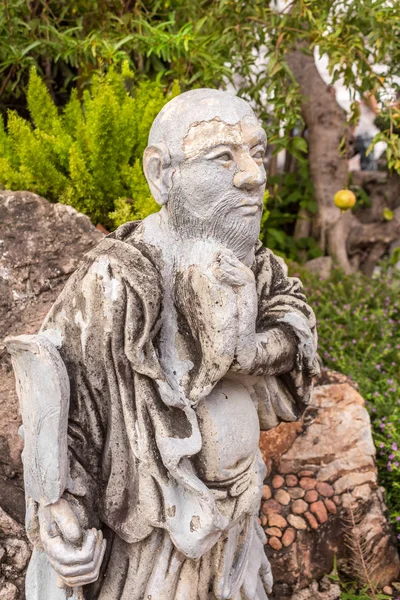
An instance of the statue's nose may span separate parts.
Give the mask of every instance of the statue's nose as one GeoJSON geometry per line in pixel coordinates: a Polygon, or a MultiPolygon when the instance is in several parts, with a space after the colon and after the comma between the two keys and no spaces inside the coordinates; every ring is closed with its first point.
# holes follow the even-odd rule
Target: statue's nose
{"type": "Polygon", "coordinates": [[[239,169],[236,173],[233,180],[234,186],[238,188],[244,188],[251,189],[259,187],[265,184],[266,180],[264,167],[261,167],[252,159],[246,161],[242,164],[238,165],[239,169]]]}

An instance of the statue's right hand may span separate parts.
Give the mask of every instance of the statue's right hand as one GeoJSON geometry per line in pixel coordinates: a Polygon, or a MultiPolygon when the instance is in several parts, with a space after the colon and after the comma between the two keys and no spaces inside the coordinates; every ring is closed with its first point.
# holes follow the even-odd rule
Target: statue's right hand
{"type": "Polygon", "coordinates": [[[72,587],[82,586],[97,581],[105,550],[106,542],[101,531],[95,529],[87,530],[82,530],[76,516],[68,502],[64,499],[60,499],[54,504],[47,506],[39,506],[40,535],[43,546],[50,563],[59,576],[62,585],[72,587]]]}

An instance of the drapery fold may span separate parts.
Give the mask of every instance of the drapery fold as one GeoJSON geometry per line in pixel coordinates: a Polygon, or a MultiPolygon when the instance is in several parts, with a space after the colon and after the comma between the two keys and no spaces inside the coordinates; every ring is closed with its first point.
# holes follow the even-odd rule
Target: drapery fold
{"type": "MultiPolygon", "coordinates": [[[[132,553],[125,576],[126,581],[143,544],[143,550],[157,538],[165,545],[171,542],[175,561],[195,561],[181,568],[192,569],[197,560],[210,561],[210,572],[215,583],[218,570],[212,554],[219,547],[219,564],[224,561],[230,574],[215,584],[215,598],[262,600],[266,598],[261,573],[267,569],[262,546],[264,533],[255,522],[265,470],[260,457],[255,460],[248,486],[236,497],[229,495],[229,485],[226,499],[221,499],[198,478],[190,459],[201,450],[201,435],[194,405],[188,401],[176,406],[165,375],[159,361],[157,343],[163,306],[163,293],[159,250],[144,245],[139,222],[124,227],[104,240],[86,256],[82,265],[72,277],[51,310],[41,330],[43,335],[60,340],[59,351],[66,365],[71,384],[69,427],[70,479],[66,493],[76,505],[83,527],[107,527],[115,537],[113,544],[123,544],[128,555],[132,553]],[[259,563],[252,584],[240,569],[241,561],[237,558],[238,542],[227,544],[224,536],[234,536],[233,527],[243,527],[250,514],[252,518],[242,545],[254,564],[259,563]],[[229,571],[236,565],[236,577],[229,571]]],[[[290,373],[276,377],[261,374],[251,382],[257,396],[261,428],[270,428],[282,420],[296,420],[309,400],[312,378],[318,367],[312,351],[316,344],[314,315],[308,306],[299,281],[288,277],[272,253],[259,245],[253,267],[259,300],[257,332],[261,333],[273,327],[289,328],[293,334],[309,350],[299,351],[295,367],[290,373]],[[295,315],[291,320],[284,317],[289,313],[295,315]]],[[[196,355],[188,356],[198,373],[204,366],[206,347],[196,346],[196,355]]],[[[203,369],[202,387],[210,391],[218,379],[203,369]]],[[[114,596],[90,595],[95,587],[87,586],[87,598],[108,598],[114,600],[114,596]]],[[[199,586],[198,598],[204,598],[199,586]]],[[[110,555],[110,564],[116,559],[110,555]]]]}

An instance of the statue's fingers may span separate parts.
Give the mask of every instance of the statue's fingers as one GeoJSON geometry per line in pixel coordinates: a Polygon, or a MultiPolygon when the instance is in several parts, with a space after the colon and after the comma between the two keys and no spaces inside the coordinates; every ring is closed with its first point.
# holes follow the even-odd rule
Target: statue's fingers
{"type": "Polygon", "coordinates": [[[214,275],[220,282],[235,286],[243,286],[246,282],[243,276],[239,273],[230,268],[224,269],[222,265],[220,265],[214,269],[214,275]]]}
{"type": "MultiPolygon", "coordinates": [[[[84,540],[80,548],[66,542],[59,536],[43,540],[46,553],[50,559],[56,564],[66,565],[87,562],[91,561],[93,558],[97,540],[98,537],[96,528],[84,533],[84,540]]],[[[102,541],[102,535],[100,531],[99,533],[102,541]]]]}
{"type": "Polygon", "coordinates": [[[60,531],[64,540],[76,544],[81,540],[82,536],[81,528],[77,517],[67,501],[61,498],[59,501],[50,507],[52,516],[60,531]]]}
{"type": "Polygon", "coordinates": [[[62,580],[70,587],[76,587],[86,585],[94,582],[98,579],[100,571],[101,564],[103,559],[106,546],[105,540],[102,541],[101,548],[101,552],[96,567],[91,571],[85,574],[72,577],[62,577],[62,580]]]}
{"type": "Polygon", "coordinates": [[[61,576],[64,581],[67,578],[75,578],[93,573],[101,564],[105,549],[106,543],[102,536],[98,536],[94,554],[92,560],[86,562],[70,564],[63,564],[50,560],[50,562],[57,573],[61,576]]]}

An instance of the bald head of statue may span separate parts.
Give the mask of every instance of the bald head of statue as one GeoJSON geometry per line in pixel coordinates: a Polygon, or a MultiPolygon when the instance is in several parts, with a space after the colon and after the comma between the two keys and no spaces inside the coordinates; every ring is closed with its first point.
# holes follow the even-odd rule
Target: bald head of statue
{"type": "Polygon", "coordinates": [[[154,121],[149,136],[149,144],[144,153],[144,170],[152,195],[159,204],[166,205],[170,225],[184,237],[205,237],[217,239],[235,251],[239,258],[247,251],[249,243],[254,245],[258,237],[266,179],[264,165],[266,137],[250,105],[244,100],[226,92],[212,89],[197,89],[179,95],[166,104],[154,121]]]}

